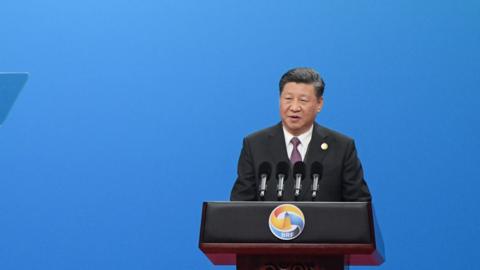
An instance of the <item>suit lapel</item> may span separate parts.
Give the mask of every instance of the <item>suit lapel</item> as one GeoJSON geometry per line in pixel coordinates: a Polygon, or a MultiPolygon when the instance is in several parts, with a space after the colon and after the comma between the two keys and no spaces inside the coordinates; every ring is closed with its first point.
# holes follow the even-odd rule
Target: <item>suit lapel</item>
{"type": "Polygon", "coordinates": [[[307,166],[308,166],[312,165],[310,163],[314,161],[322,162],[324,157],[327,153],[328,151],[322,149],[322,144],[326,143],[328,146],[328,137],[327,135],[318,124],[315,123],[313,128],[312,137],[310,142],[305,156],[304,161],[307,166]]]}
{"type": "MultiPolygon", "coordinates": [[[[272,173],[275,174],[276,172],[276,166],[280,161],[289,162],[289,160],[285,143],[285,139],[283,131],[282,124],[280,123],[272,128],[268,136],[268,148],[270,157],[268,161],[272,161],[272,173]]],[[[276,188],[277,182],[276,178],[273,174],[267,189],[266,200],[275,201],[277,200],[276,193],[276,188]]],[[[284,185],[284,198],[289,198],[292,196],[288,193],[291,193],[293,188],[290,177],[289,176],[284,185]]]]}
{"type": "Polygon", "coordinates": [[[326,143],[327,147],[330,144],[328,136],[324,130],[318,124],[314,123],[312,138],[309,144],[306,155],[305,154],[304,162],[307,168],[307,174],[302,184],[302,191],[300,195],[300,200],[311,200],[311,190],[312,180],[310,174],[310,170],[312,162],[316,161],[323,164],[323,160],[328,153],[328,149],[322,149],[322,144],[326,143]]]}
{"type": "Polygon", "coordinates": [[[276,126],[273,129],[269,135],[270,140],[271,140],[269,144],[270,152],[272,155],[271,159],[275,162],[271,165],[275,166],[278,162],[283,161],[289,162],[289,160],[285,143],[285,139],[281,123],[276,126]]]}
{"type": "MultiPolygon", "coordinates": [[[[310,142],[305,156],[303,160],[305,163],[311,165],[307,162],[319,161],[317,162],[322,162],[324,155],[329,151],[324,151],[321,147],[323,143],[328,143],[328,135],[321,129],[323,128],[314,122],[314,127],[312,133],[312,138],[310,142]]],[[[281,161],[289,162],[289,159],[286,147],[282,124],[280,123],[272,129],[269,135],[270,140],[269,147],[270,152],[272,155],[271,159],[275,161],[274,165],[281,161]]]]}

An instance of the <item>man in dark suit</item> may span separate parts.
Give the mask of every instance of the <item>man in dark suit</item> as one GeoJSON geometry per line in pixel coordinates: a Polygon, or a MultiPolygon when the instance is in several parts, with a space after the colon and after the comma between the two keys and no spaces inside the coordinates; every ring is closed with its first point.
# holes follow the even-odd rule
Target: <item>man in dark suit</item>
{"type": "MultiPolygon", "coordinates": [[[[323,105],[324,82],[318,73],[310,68],[295,68],[284,74],[280,81],[280,107],[281,123],[254,133],[244,139],[238,165],[238,176],[231,192],[231,201],[246,201],[259,200],[258,188],[261,182],[258,173],[260,164],[267,162],[271,164],[273,168],[264,199],[268,201],[277,201],[275,165],[282,161],[292,164],[298,161],[303,161],[309,167],[314,161],[323,164],[323,173],[319,183],[317,196],[313,200],[318,201],[368,201],[372,199],[364,177],[362,166],[358,157],[353,139],[317,124],[315,120],[323,105]]],[[[312,180],[310,174],[307,169],[307,174],[302,183],[302,190],[297,199],[303,201],[312,201],[312,180]]],[[[285,182],[284,194],[281,200],[290,201],[295,200],[294,191],[294,181],[290,169],[290,174],[285,182]]]]}

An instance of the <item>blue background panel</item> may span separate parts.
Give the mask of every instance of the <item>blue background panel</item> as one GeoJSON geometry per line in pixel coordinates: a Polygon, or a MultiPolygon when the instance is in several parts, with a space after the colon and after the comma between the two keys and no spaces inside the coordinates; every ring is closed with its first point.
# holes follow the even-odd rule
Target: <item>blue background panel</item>
{"type": "Polygon", "coordinates": [[[375,204],[387,251],[387,262],[378,269],[475,269],[476,247],[480,239],[479,189],[480,81],[480,4],[476,1],[186,1],[46,1],[8,0],[1,3],[0,11],[0,71],[29,71],[30,79],[0,131],[0,269],[164,269],[234,269],[230,267],[214,267],[198,249],[198,234],[202,201],[227,200],[234,180],[242,139],[248,133],[279,122],[277,81],[285,71],[296,66],[312,66],[322,74],[326,82],[325,105],[317,121],[355,138],[375,204]]]}

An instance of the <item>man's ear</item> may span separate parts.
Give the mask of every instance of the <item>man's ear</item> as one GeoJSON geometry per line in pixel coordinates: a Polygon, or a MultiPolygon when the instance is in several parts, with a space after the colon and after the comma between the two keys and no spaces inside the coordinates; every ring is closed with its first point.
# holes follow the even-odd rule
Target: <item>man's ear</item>
{"type": "Polygon", "coordinates": [[[317,113],[321,111],[323,107],[324,102],[323,100],[323,96],[317,99],[317,113]]]}

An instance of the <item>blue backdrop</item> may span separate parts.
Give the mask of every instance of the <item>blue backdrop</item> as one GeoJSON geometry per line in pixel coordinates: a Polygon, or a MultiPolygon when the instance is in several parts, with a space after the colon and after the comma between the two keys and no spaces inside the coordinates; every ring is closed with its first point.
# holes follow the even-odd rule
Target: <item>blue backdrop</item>
{"type": "Polygon", "coordinates": [[[480,240],[480,214],[477,196],[479,187],[480,83],[480,5],[478,1],[352,1],[126,1],[3,0],[0,6],[0,71],[29,71],[31,76],[0,132],[0,269],[168,269],[234,269],[230,267],[214,267],[198,249],[198,235],[202,201],[228,200],[243,136],[279,121],[277,83],[283,72],[295,66],[313,66],[326,80],[325,106],[317,121],[355,138],[375,204],[387,250],[387,262],[378,269],[474,269],[480,240]]]}

